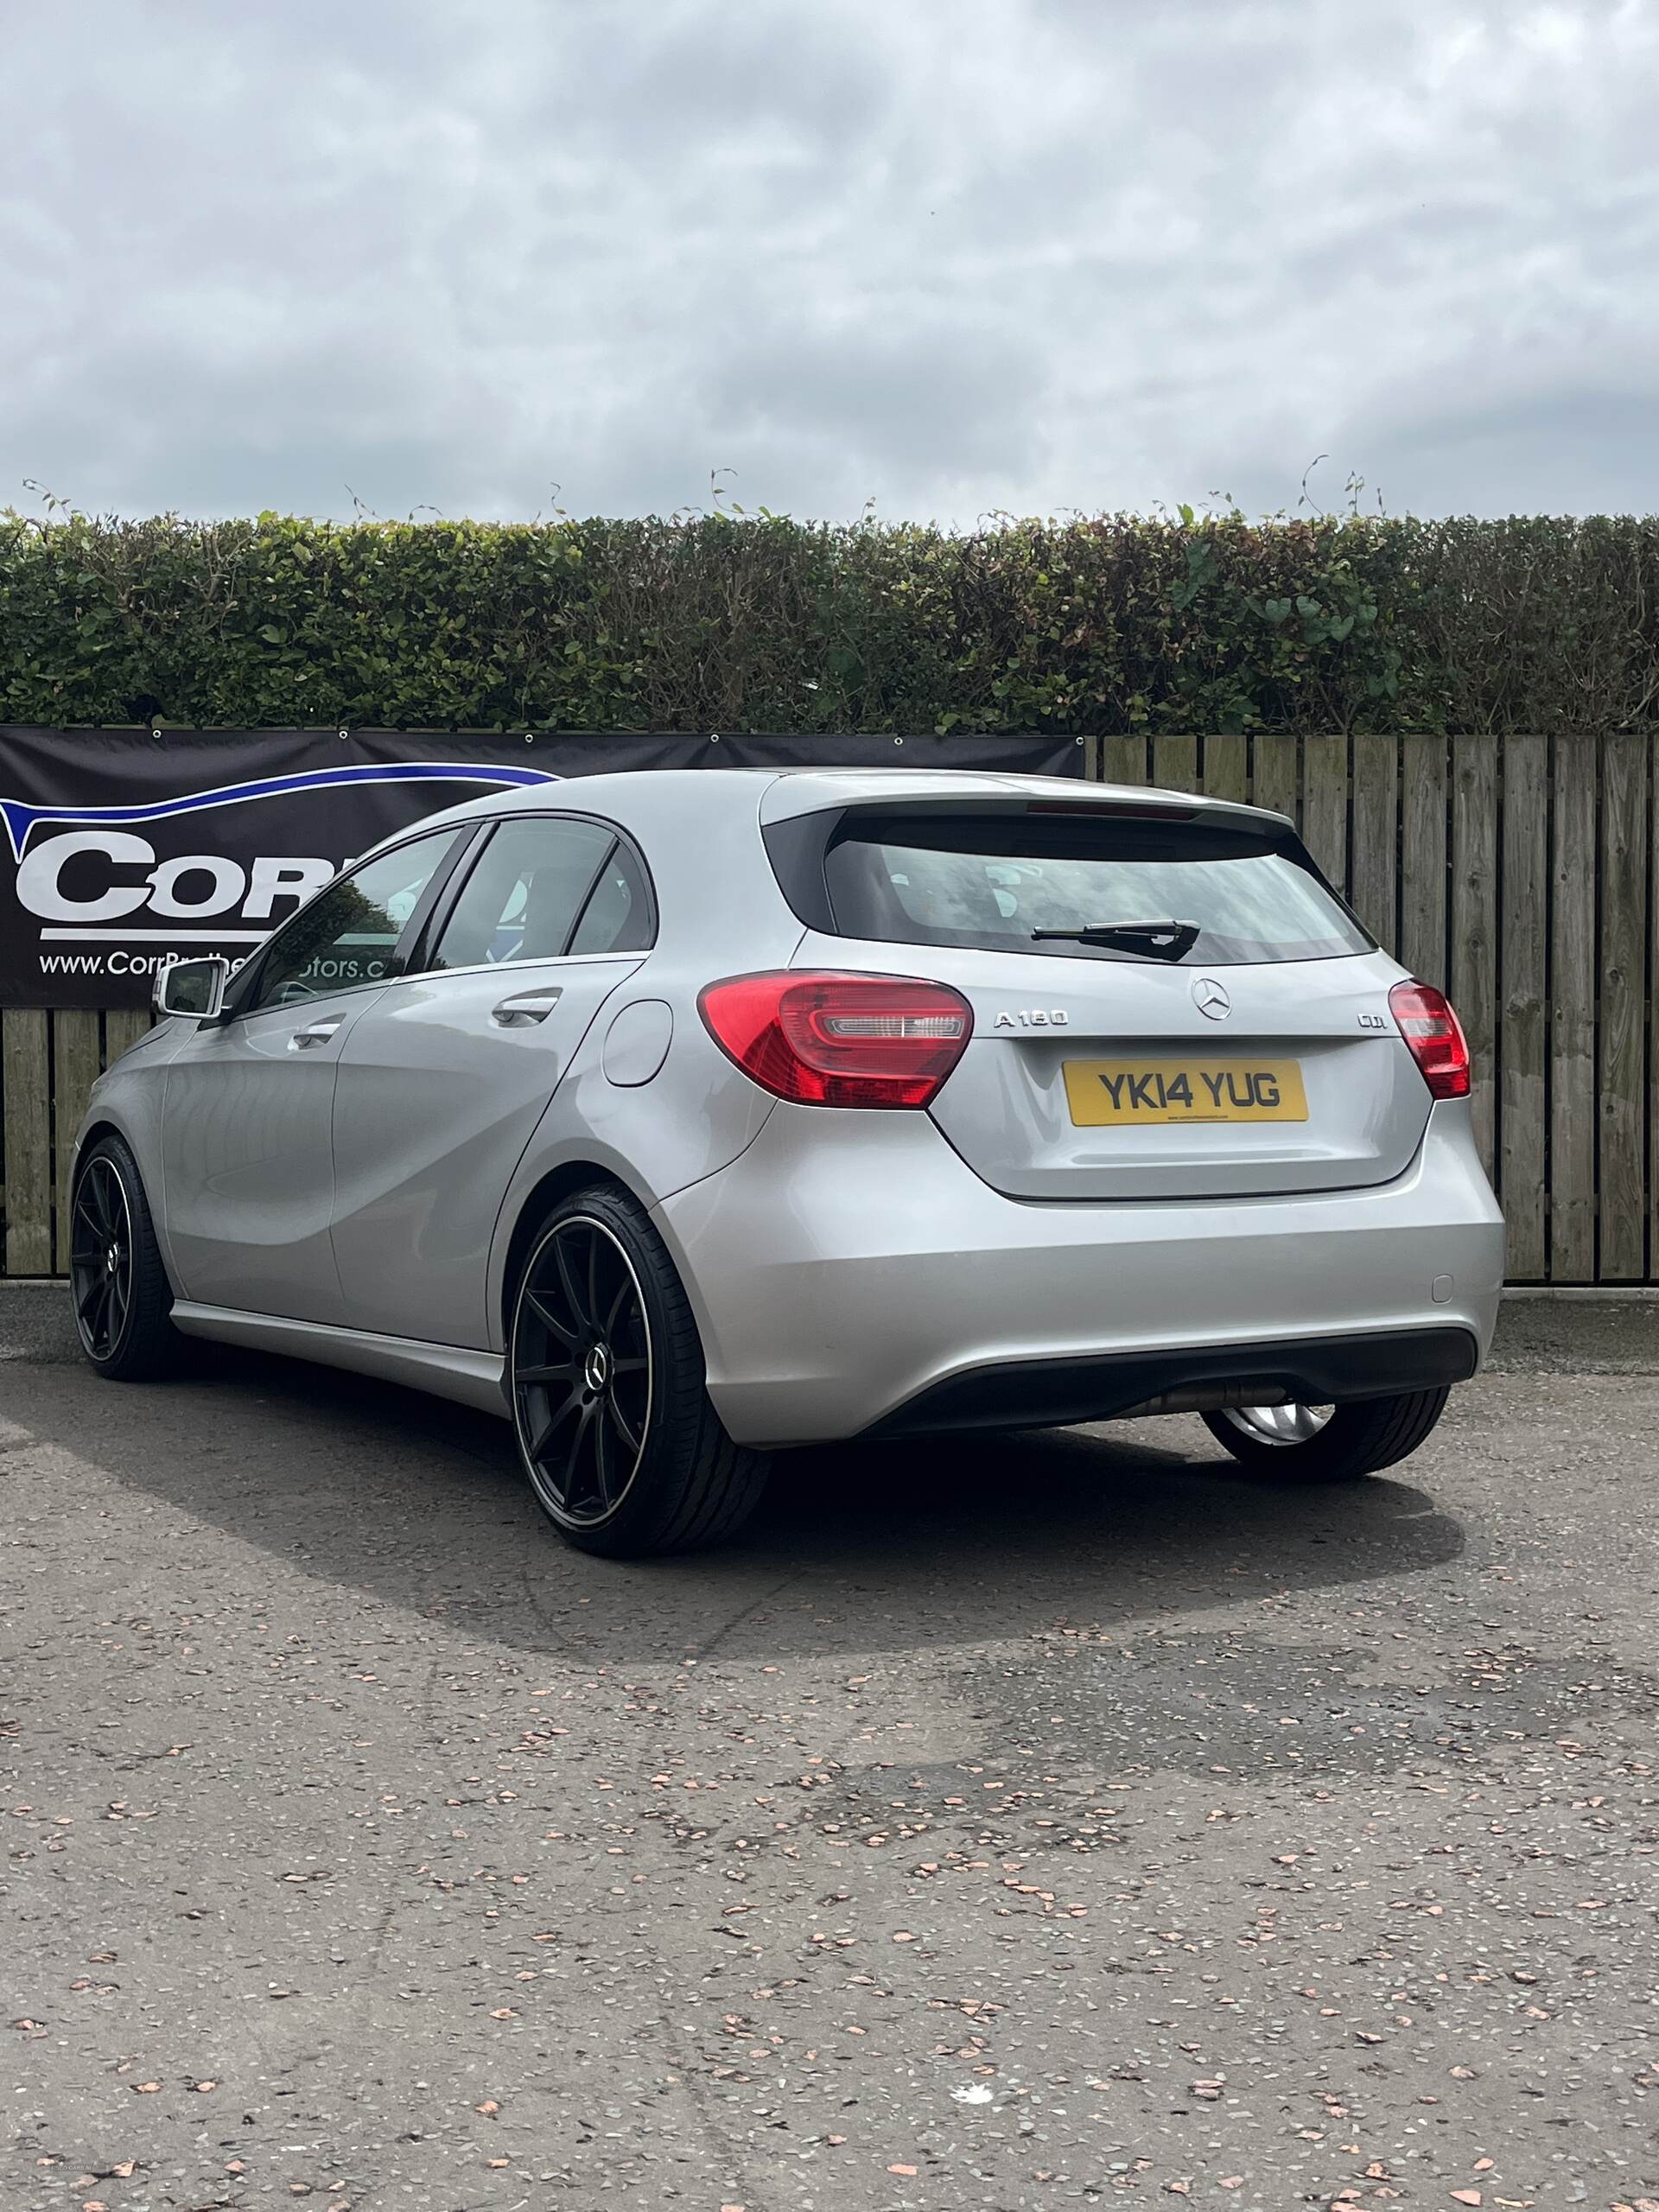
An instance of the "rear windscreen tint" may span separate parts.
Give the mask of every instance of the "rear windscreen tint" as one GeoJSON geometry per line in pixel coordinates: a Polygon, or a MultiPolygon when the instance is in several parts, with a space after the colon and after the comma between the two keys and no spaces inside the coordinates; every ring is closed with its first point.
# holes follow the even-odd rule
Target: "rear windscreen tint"
{"type": "Polygon", "coordinates": [[[1215,822],[950,812],[903,815],[845,816],[823,855],[825,885],[836,934],[884,942],[950,945],[1096,959],[1140,961],[1154,957],[1145,951],[1032,937],[1033,931],[1182,920],[1198,929],[1183,964],[1211,966],[1344,957],[1371,950],[1372,941],[1323,884],[1292,833],[1215,822]]]}

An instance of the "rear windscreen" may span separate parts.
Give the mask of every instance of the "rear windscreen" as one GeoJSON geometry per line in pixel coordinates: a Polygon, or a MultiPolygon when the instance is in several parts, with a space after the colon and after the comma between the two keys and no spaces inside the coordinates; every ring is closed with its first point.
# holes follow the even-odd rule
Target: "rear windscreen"
{"type": "Polygon", "coordinates": [[[1185,964],[1207,966],[1328,958],[1371,951],[1372,941],[1316,875],[1305,852],[1291,833],[1235,823],[1100,817],[936,812],[902,817],[887,812],[844,816],[823,856],[825,884],[836,933],[884,942],[950,945],[1119,961],[1160,957],[1147,949],[1033,932],[1105,930],[1140,923],[1186,923],[1197,930],[1179,956],[1185,964]]]}

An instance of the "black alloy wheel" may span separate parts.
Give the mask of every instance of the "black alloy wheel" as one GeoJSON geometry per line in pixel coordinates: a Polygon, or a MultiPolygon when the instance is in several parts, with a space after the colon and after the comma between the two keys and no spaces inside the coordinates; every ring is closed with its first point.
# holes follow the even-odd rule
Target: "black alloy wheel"
{"type": "Polygon", "coordinates": [[[543,1217],[534,1233],[507,1318],[507,1392],[518,1446],[536,1501],[566,1542],[585,1552],[620,1560],[684,1551],[726,1540],[744,1522],[766,1486],[768,1455],[729,1437],[710,1399],[700,1335],[684,1284],[658,1230],[634,1196],[606,1182],[570,1192],[543,1217]]]}
{"type": "Polygon", "coordinates": [[[137,1161],[124,1136],[108,1129],[91,1141],[78,1165],[71,1198],[69,1272],[76,1326],[83,1351],[94,1369],[105,1378],[126,1382],[156,1379],[178,1371],[187,1346],[170,1320],[174,1300],[137,1161]]]}
{"type": "Polygon", "coordinates": [[[650,1325],[640,1283],[626,1249],[611,1228],[591,1214],[575,1213],[557,1220],[537,1243],[524,1273],[515,1317],[512,1369],[517,1422],[531,1481],[543,1508],[563,1529],[593,1529],[615,1514],[639,1471],[650,1431],[654,1381],[650,1325]]]}
{"type": "Polygon", "coordinates": [[[77,1186],[72,1216],[71,1283],[77,1326],[84,1349],[93,1362],[103,1364],[115,1357],[132,1310],[134,1278],[134,1236],[131,1205],[118,1168],[107,1154],[97,1154],[90,1161],[77,1186]]]}

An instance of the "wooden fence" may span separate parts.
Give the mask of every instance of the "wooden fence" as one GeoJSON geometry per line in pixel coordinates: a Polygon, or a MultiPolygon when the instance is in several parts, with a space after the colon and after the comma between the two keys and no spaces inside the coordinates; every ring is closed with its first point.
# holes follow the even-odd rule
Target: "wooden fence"
{"type": "MultiPolygon", "coordinates": [[[[1381,939],[1413,972],[1450,990],[1469,1033],[1475,1059],[1477,1135],[1509,1218],[1510,1279],[1521,1282],[1638,1284],[1659,1277],[1659,1039],[1649,1014],[1659,930],[1659,785],[1652,737],[1297,737],[1278,736],[1090,740],[1090,770],[1111,780],[1198,791],[1272,806],[1295,817],[1313,853],[1381,939]]],[[[90,1082],[149,1022],[144,1013],[8,1010],[0,1014],[0,1125],[3,1129],[3,1232],[0,1273],[38,1276],[64,1268],[67,1219],[64,1185],[71,1141],[90,1082]]]]}
{"type": "Polygon", "coordinates": [[[1103,777],[1250,800],[1293,815],[1314,855],[1381,940],[1410,970],[1449,991],[1469,1036],[1475,1064],[1474,1118],[1478,1143],[1508,1217],[1510,1279],[1519,1283],[1643,1284],[1659,1274],[1659,1041],[1649,1014],[1659,910],[1654,738],[1624,734],[1601,737],[1255,737],[1100,739],[1091,749],[1103,777]]]}
{"type": "Polygon", "coordinates": [[[3,1185],[0,1185],[0,1274],[35,1277],[67,1272],[67,1174],[73,1139],[90,1089],[99,1074],[151,1026],[149,1010],[41,1010],[0,1009],[0,1129],[3,1134],[3,1185]]]}

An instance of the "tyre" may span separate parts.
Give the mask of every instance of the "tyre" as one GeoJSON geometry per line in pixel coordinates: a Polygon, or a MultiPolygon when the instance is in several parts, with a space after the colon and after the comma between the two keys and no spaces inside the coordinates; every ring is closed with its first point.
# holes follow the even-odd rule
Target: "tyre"
{"type": "Polygon", "coordinates": [[[1450,1394],[1443,1388],[1331,1406],[1287,1405],[1239,1408],[1201,1415],[1209,1431],[1244,1468],[1270,1478],[1291,1482],[1335,1482],[1361,1478],[1389,1466],[1417,1449],[1436,1425],[1450,1394]]]}
{"type": "Polygon", "coordinates": [[[111,1133],[97,1140],[79,1165],[71,1204],[70,1278],[76,1325],[84,1354],[99,1372],[112,1379],[137,1382],[174,1372],[184,1344],[170,1319],[173,1295],[163,1266],[143,1182],[133,1154],[120,1137],[111,1133]]]}
{"type": "Polygon", "coordinates": [[[737,1529],[759,1501],[768,1470],[767,1456],[732,1442],[709,1401],[700,1338],[686,1294],[664,1245],[639,1205],[613,1186],[596,1186],[571,1195],[551,1211],[535,1235],[514,1294],[509,1341],[509,1389],[520,1453],[536,1501],[569,1543],[587,1551],[619,1558],[690,1549],[722,1541],[737,1529]]]}

